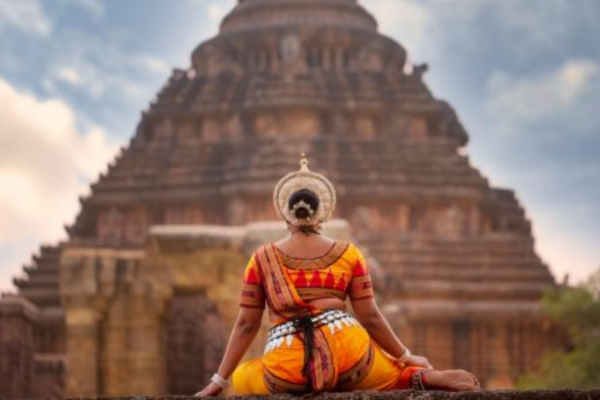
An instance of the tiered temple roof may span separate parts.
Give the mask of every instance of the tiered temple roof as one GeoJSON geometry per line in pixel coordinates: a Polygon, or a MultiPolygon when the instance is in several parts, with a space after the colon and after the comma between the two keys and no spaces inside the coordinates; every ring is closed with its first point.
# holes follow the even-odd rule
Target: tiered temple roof
{"type": "Polygon", "coordinates": [[[32,256],[32,264],[24,267],[24,272],[28,275],[24,278],[15,278],[13,281],[22,296],[26,298],[38,307],[59,307],[60,303],[59,292],[59,265],[60,251],[58,247],[46,246],[42,246],[39,255],[32,256]]]}
{"type": "MultiPolygon", "coordinates": [[[[185,223],[238,224],[274,218],[268,199],[276,179],[295,168],[300,151],[308,152],[313,168],[330,176],[341,194],[338,216],[354,221],[357,236],[368,245],[394,278],[392,287],[417,293],[443,296],[469,289],[469,282],[477,282],[480,288],[469,293],[487,296],[520,287],[522,297],[535,298],[553,279],[534,251],[530,225],[512,191],[492,189],[486,179],[472,166],[462,150],[469,140],[453,109],[445,102],[434,98],[423,81],[424,65],[406,73],[406,53],[402,46],[377,32],[376,20],[353,0],[243,0],[222,22],[220,35],[202,44],[193,52],[191,69],[175,71],[143,117],[133,138],[92,188],[92,196],[81,200],[82,211],[69,231],[72,243],[100,246],[135,247],[141,245],[149,227],[156,224],[185,223]]],[[[56,250],[44,249],[37,269],[28,269],[29,279],[16,282],[22,293],[35,302],[56,302],[57,272],[56,250]]]]}

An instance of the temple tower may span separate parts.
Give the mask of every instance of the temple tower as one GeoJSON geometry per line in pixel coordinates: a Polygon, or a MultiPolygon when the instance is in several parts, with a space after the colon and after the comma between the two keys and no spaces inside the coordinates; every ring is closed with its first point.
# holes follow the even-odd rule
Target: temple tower
{"type": "MultiPolygon", "coordinates": [[[[81,211],[68,231],[70,239],[58,248],[44,248],[34,267],[26,269],[29,279],[16,282],[21,292],[41,309],[38,351],[61,355],[82,343],[98,354],[94,385],[79,392],[74,382],[69,395],[127,393],[128,387],[113,388],[108,382],[119,382],[121,376],[109,368],[114,359],[106,356],[108,346],[121,346],[123,321],[131,322],[126,299],[106,301],[108,293],[123,293],[136,285],[130,279],[147,266],[149,233],[154,225],[237,225],[277,219],[270,202],[273,186],[282,175],[296,169],[300,152],[307,152],[313,169],[329,176],[340,194],[336,217],[348,220],[359,245],[368,250],[385,278],[377,288],[383,309],[408,345],[428,356],[437,368],[462,367],[472,369],[487,387],[512,386],[519,374],[532,369],[553,339],[537,303],[544,290],[554,285],[553,277],[535,252],[531,226],[513,191],[494,188],[470,163],[465,150],[469,138],[451,105],[434,97],[423,81],[427,66],[416,66],[407,73],[405,48],[378,32],[376,20],[354,0],[243,0],[224,18],[218,35],[193,50],[189,69],[176,69],[142,116],[134,136],[81,201],[81,211]],[[77,280],[94,283],[77,289],[77,280]]],[[[182,291],[161,311],[162,328],[150,320],[140,321],[135,329],[155,332],[184,330],[186,322],[178,322],[168,315],[193,315],[194,304],[214,310],[220,307],[200,291],[182,291]]],[[[188,386],[173,364],[155,372],[152,360],[131,362],[139,374],[152,373],[176,376],[155,391],[188,386]]],[[[139,310],[151,310],[156,299],[139,287],[132,289],[139,310]]],[[[175,361],[181,354],[181,344],[166,342],[164,350],[175,361]]],[[[186,253],[186,248],[173,247],[168,251],[186,253]]]]}

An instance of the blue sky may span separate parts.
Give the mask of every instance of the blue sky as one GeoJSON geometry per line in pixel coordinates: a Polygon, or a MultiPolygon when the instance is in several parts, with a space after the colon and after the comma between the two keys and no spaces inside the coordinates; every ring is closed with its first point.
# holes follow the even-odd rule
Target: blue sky
{"type": "MultiPolygon", "coordinates": [[[[600,52],[600,2],[591,0],[365,0],[360,2],[379,19],[381,32],[401,42],[408,49],[411,62],[431,65],[426,80],[436,96],[448,100],[454,106],[472,138],[467,151],[474,163],[496,186],[514,188],[534,225],[538,251],[559,280],[567,271],[576,282],[600,267],[600,52]]],[[[64,237],[62,226],[72,221],[78,209],[77,198],[131,136],[142,112],[165,82],[172,68],[187,68],[192,48],[217,32],[220,19],[235,3],[231,0],[0,0],[0,291],[10,287],[9,278],[17,273],[41,243],[52,243],[64,237]]]]}

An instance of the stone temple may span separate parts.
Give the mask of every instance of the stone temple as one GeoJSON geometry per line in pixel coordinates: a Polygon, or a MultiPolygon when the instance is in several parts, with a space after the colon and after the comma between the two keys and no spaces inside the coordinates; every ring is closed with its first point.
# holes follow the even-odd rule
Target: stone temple
{"type": "MultiPolygon", "coordinates": [[[[417,66],[407,73],[407,53],[400,44],[378,32],[377,21],[354,0],[241,0],[222,22],[218,36],[199,45],[192,53],[190,69],[174,71],[141,119],[133,138],[91,188],[91,196],[81,199],[81,211],[68,231],[68,240],[58,246],[44,247],[24,269],[26,278],[14,280],[19,292],[0,300],[0,396],[81,396],[143,394],[189,394],[201,388],[217,367],[236,312],[241,273],[253,248],[284,233],[271,205],[272,188],[283,174],[297,169],[300,152],[307,152],[312,169],[326,174],[338,188],[339,200],[335,221],[327,228],[332,235],[349,237],[367,252],[376,273],[379,303],[400,336],[415,353],[425,354],[436,368],[468,368],[489,388],[512,387],[520,375],[535,368],[543,352],[557,343],[555,328],[543,317],[538,303],[543,291],[555,285],[554,278],[535,252],[531,226],[513,191],[493,188],[464,155],[469,138],[451,105],[435,98],[422,80],[427,66],[417,66]]],[[[259,343],[251,353],[260,353],[259,343]]]]}

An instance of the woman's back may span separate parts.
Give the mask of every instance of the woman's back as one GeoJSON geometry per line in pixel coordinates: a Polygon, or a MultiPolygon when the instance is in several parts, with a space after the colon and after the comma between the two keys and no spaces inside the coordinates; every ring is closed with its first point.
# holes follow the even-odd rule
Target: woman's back
{"type": "Polygon", "coordinates": [[[334,244],[335,240],[322,235],[308,235],[298,232],[299,233],[292,234],[274,243],[281,252],[298,259],[313,259],[318,258],[326,254],[334,244]]]}
{"type": "MultiPolygon", "coordinates": [[[[244,289],[242,293],[241,305],[263,308],[269,295],[275,296],[264,283],[263,278],[269,275],[264,269],[268,259],[276,259],[288,283],[293,286],[300,300],[317,309],[325,310],[330,309],[345,310],[348,296],[351,300],[373,297],[372,286],[368,267],[360,250],[351,243],[343,240],[334,240],[326,238],[326,240],[316,242],[312,252],[307,255],[317,255],[313,257],[304,257],[297,253],[287,254],[287,251],[292,252],[294,247],[290,246],[284,251],[274,243],[265,245],[273,256],[261,257],[260,253],[264,254],[264,246],[257,250],[249,262],[244,275],[244,289]]],[[[280,320],[276,312],[269,307],[269,313],[272,323],[280,320]]]]}

